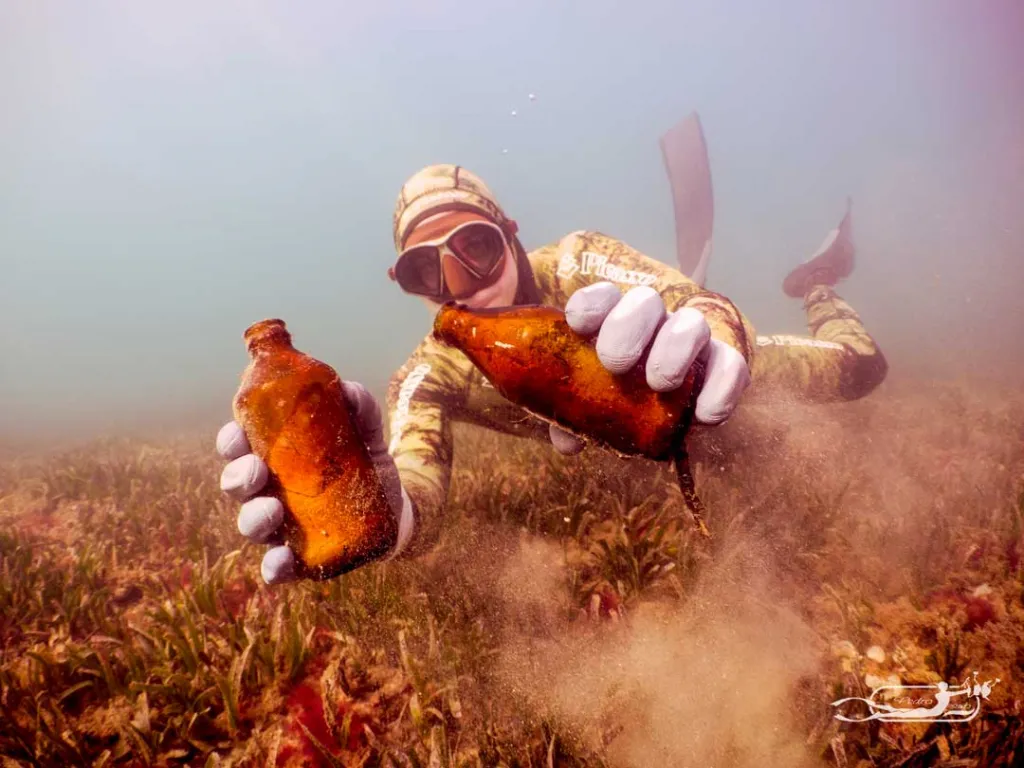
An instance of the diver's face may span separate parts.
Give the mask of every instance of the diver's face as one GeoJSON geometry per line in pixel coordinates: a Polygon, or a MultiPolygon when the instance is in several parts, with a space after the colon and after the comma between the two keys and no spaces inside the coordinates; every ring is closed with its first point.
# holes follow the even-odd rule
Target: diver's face
{"type": "Polygon", "coordinates": [[[504,233],[477,215],[451,211],[426,219],[409,235],[403,254],[415,253],[416,246],[433,246],[436,253],[431,255],[428,248],[422,257],[422,278],[406,279],[407,285],[420,279],[429,284],[436,284],[444,295],[418,290],[405,292],[417,295],[434,315],[446,300],[454,298],[461,303],[474,308],[489,308],[512,305],[518,286],[518,270],[514,253],[504,233]]]}
{"type": "MultiPolygon", "coordinates": [[[[514,300],[518,285],[518,273],[516,261],[510,249],[506,245],[506,252],[500,276],[494,284],[479,290],[465,298],[458,300],[463,304],[473,308],[492,308],[510,306],[514,300]]],[[[433,316],[442,306],[441,302],[420,296],[421,300],[428,308],[433,316]]]]}

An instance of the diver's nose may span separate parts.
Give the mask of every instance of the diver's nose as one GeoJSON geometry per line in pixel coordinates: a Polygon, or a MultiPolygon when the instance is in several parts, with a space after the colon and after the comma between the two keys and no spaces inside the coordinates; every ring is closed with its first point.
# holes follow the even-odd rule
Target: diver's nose
{"type": "Polygon", "coordinates": [[[465,297],[475,292],[477,280],[459,261],[447,254],[443,254],[441,258],[443,276],[445,284],[453,297],[465,297]]]}

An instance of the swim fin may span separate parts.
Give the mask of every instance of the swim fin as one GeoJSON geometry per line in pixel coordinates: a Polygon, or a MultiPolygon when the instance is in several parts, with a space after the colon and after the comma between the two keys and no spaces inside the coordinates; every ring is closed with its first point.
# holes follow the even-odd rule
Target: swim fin
{"type": "Polygon", "coordinates": [[[699,285],[704,286],[710,261],[714,212],[712,187],[707,149],[699,117],[696,110],[678,123],[661,137],[659,142],[672,193],[676,239],[677,259],[681,271],[699,285]]]}
{"type": "Polygon", "coordinates": [[[783,291],[792,298],[803,298],[812,280],[825,285],[834,285],[851,274],[853,270],[855,257],[855,249],[852,238],[851,216],[852,200],[848,197],[844,216],[838,226],[829,233],[814,255],[791,271],[783,281],[783,291]]]}

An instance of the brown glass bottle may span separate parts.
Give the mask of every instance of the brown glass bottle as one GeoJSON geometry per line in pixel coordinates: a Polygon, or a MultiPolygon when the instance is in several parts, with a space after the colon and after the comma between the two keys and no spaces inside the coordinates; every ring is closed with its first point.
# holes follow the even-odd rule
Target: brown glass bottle
{"type": "Polygon", "coordinates": [[[295,349],[283,320],[269,319],[253,324],[243,335],[251,359],[233,402],[234,418],[243,427],[254,453],[268,465],[270,478],[262,494],[280,498],[285,510],[284,538],[295,553],[300,577],[325,580],[359,567],[388,553],[397,541],[397,523],[366,446],[357,429],[337,373],[331,367],[295,349]]]}
{"type": "Polygon", "coordinates": [[[537,416],[579,436],[592,439],[623,456],[641,456],[658,461],[673,460],[682,497],[701,535],[710,537],[704,505],[696,493],[684,440],[691,424],[704,369],[700,362],[693,365],[679,388],[668,392],[657,393],[648,386],[642,364],[621,375],[610,373],[600,361],[593,340],[584,338],[569,326],[562,311],[539,304],[476,310],[450,300],[442,306],[435,318],[433,334],[439,340],[462,351],[503,397],[537,416]]]}
{"type": "Polygon", "coordinates": [[[487,309],[473,309],[450,301],[441,308],[435,318],[434,335],[443,342],[462,350],[505,398],[528,411],[575,434],[595,440],[619,454],[661,460],[674,459],[692,419],[695,394],[694,383],[700,366],[692,367],[682,386],[671,392],[657,393],[647,385],[642,365],[622,375],[610,373],[599,360],[593,341],[580,336],[568,325],[563,312],[551,307],[534,305],[487,309]]]}

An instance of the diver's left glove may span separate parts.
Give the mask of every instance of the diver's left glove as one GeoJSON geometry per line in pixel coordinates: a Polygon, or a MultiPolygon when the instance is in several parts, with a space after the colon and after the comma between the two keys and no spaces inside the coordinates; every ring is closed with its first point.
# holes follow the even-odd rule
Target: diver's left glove
{"type": "MultiPolygon", "coordinates": [[[[261,566],[262,578],[269,584],[278,584],[296,580],[295,556],[289,545],[281,543],[280,529],[284,518],[284,507],[275,497],[258,495],[267,482],[270,473],[267,465],[253,453],[242,427],[234,420],[221,427],[216,442],[218,454],[229,462],[222,472],[220,480],[221,489],[242,503],[237,522],[240,533],[255,543],[272,545],[264,554],[261,566]]],[[[346,398],[352,407],[356,425],[365,442],[398,522],[398,536],[396,546],[387,557],[394,557],[404,549],[412,534],[414,517],[411,499],[402,487],[397,468],[387,449],[383,434],[384,427],[381,409],[376,399],[362,384],[345,380],[342,384],[346,398]]]]}

